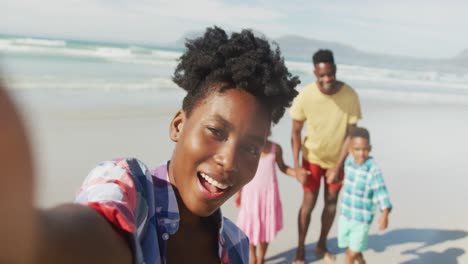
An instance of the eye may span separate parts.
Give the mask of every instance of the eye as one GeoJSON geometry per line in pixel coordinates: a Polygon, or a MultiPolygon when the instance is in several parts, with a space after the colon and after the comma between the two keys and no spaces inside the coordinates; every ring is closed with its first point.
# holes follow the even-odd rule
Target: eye
{"type": "Polygon", "coordinates": [[[208,131],[210,132],[212,136],[214,136],[216,140],[224,141],[225,140],[227,136],[226,137],[226,132],[224,130],[213,127],[207,127],[208,131]]]}
{"type": "Polygon", "coordinates": [[[244,147],[245,152],[246,152],[250,155],[254,157],[258,157],[260,154],[260,148],[254,145],[249,145],[244,147]]]}

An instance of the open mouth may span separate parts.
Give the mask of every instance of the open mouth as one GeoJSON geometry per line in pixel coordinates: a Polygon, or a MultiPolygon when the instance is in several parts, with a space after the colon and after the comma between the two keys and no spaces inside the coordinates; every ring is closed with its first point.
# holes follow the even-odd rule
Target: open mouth
{"type": "Polygon", "coordinates": [[[221,183],[212,178],[206,174],[198,171],[197,175],[201,184],[203,188],[211,194],[221,194],[225,192],[230,186],[226,184],[221,183]]]}

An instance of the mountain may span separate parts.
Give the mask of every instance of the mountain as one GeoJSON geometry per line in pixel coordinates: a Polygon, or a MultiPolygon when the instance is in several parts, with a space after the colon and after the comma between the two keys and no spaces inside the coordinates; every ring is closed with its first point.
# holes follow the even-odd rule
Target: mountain
{"type": "MultiPolygon", "coordinates": [[[[458,74],[466,74],[468,71],[468,48],[452,58],[439,59],[425,58],[420,58],[407,56],[365,52],[349,45],[336,42],[332,42],[312,39],[294,35],[287,35],[271,40],[280,46],[283,55],[286,59],[291,60],[304,61],[311,62],[312,54],[319,49],[329,49],[333,51],[336,63],[341,64],[346,64],[372,67],[397,69],[406,70],[416,70],[444,72],[458,74]]],[[[202,35],[202,31],[198,32],[191,32],[185,35],[173,44],[176,48],[184,48],[185,39],[192,39],[202,35]]]]}
{"type": "Polygon", "coordinates": [[[318,40],[297,36],[284,36],[274,40],[279,44],[284,56],[288,59],[307,61],[311,61],[312,54],[319,49],[329,49],[333,51],[336,63],[356,65],[371,67],[387,68],[407,70],[416,70],[433,71],[457,73],[466,73],[468,70],[468,50],[466,50],[454,58],[441,59],[419,58],[407,56],[372,53],[359,50],[351,46],[335,42],[330,42],[318,40]]]}
{"type": "Polygon", "coordinates": [[[456,56],[456,59],[468,59],[468,49],[465,49],[456,56]]]}

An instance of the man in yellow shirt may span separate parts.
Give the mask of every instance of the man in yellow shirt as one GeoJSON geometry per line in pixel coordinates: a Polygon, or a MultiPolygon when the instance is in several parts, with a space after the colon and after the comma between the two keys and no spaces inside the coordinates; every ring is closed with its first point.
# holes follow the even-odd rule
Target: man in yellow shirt
{"type": "Polygon", "coordinates": [[[334,256],[328,251],[326,244],[327,237],[335,216],[337,200],[343,177],[343,164],[346,157],[349,143],[348,131],[354,126],[361,117],[360,103],[356,93],[351,87],[336,79],[336,68],[332,52],[328,50],[319,50],[313,55],[314,73],[316,77],[316,82],[310,84],[303,88],[295,99],[290,109],[290,113],[293,120],[292,137],[292,150],[296,174],[303,184],[303,199],[298,218],[298,247],[296,252],[295,263],[305,263],[305,238],[310,222],[311,213],[314,208],[319,192],[321,179],[325,178],[324,199],[325,203],[321,218],[322,222],[320,237],[316,247],[315,252],[318,257],[323,257],[328,260],[333,260],[334,256]],[[306,135],[302,143],[301,132],[305,122],[306,126],[306,135]],[[298,160],[302,149],[302,166],[298,160]]]}

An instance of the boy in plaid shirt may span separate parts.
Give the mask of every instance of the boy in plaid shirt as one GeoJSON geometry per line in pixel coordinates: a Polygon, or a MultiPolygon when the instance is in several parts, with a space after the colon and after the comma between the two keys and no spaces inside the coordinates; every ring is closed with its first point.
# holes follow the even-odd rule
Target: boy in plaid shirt
{"type": "Polygon", "coordinates": [[[341,203],[341,210],[339,222],[338,243],[340,248],[346,248],[346,263],[349,264],[357,262],[361,264],[365,263],[362,252],[367,248],[368,232],[374,216],[375,206],[376,204],[382,213],[379,222],[379,229],[382,230],[386,229],[388,225],[388,216],[392,208],[387,189],[383,180],[382,175],[373,158],[369,156],[371,150],[369,130],[359,127],[352,129],[350,134],[351,140],[349,150],[350,154],[345,162],[345,177],[343,189],[344,191],[341,203]]]}

